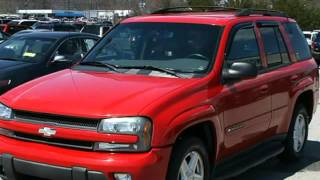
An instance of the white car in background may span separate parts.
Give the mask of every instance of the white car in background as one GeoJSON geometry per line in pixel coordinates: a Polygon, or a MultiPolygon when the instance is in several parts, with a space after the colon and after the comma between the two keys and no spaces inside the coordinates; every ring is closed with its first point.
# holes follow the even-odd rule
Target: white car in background
{"type": "Polygon", "coordinates": [[[309,31],[303,31],[303,33],[308,43],[309,47],[311,47],[312,43],[312,36],[313,32],[309,31]]]}
{"type": "Polygon", "coordinates": [[[317,36],[320,31],[320,30],[314,30],[312,31],[303,31],[303,33],[308,43],[309,47],[311,47],[313,42],[314,42],[317,36]]]}

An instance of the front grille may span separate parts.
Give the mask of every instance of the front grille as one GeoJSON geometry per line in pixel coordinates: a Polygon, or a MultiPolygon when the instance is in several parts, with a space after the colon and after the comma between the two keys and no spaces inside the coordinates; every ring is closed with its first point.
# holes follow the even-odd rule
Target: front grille
{"type": "Polygon", "coordinates": [[[28,134],[17,132],[13,132],[15,133],[11,136],[14,138],[26,141],[36,142],[38,143],[42,143],[59,146],[74,148],[77,148],[89,150],[93,150],[94,143],[92,142],[87,141],[71,140],[64,139],[50,138],[45,138],[45,137],[28,134]]]}
{"type": "Polygon", "coordinates": [[[58,115],[47,114],[30,112],[17,110],[14,110],[14,118],[18,121],[23,121],[31,123],[41,124],[45,124],[64,127],[77,128],[92,129],[96,130],[99,124],[99,119],[95,119],[83,118],[74,117],[58,115]]]}

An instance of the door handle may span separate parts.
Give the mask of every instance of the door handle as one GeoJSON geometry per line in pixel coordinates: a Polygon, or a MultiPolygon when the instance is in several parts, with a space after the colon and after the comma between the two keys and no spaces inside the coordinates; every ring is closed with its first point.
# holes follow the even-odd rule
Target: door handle
{"type": "Polygon", "coordinates": [[[299,76],[298,75],[294,75],[290,77],[290,81],[294,83],[295,82],[298,80],[299,76]]]}
{"type": "Polygon", "coordinates": [[[260,93],[264,94],[268,92],[269,90],[269,86],[268,85],[264,85],[259,88],[260,92],[260,93]]]}

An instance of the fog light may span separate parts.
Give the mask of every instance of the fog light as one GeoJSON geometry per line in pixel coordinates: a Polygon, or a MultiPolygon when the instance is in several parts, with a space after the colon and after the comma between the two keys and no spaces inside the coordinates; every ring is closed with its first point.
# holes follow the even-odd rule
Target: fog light
{"type": "Polygon", "coordinates": [[[115,180],[132,180],[131,175],[127,173],[115,173],[114,176],[115,180]]]}

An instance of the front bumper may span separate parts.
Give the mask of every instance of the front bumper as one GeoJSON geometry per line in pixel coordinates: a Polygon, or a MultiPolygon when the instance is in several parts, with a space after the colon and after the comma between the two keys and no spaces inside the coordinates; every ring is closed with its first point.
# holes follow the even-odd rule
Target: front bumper
{"type": "Polygon", "coordinates": [[[44,179],[50,178],[60,180],[64,179],[77,180],[105,180],[107,179],[102,172],[92,171],[88,171],[86,168],[78,167],[67,168],[63,167],[55,166],[39,163],[24,160],[15,158],[9,154],[2,154],[0,157],[0,166],[3,170],[2,175],[0,175],[4,179],[12,180],[16,180],[19,178],[19,174],[21,174],[44,179]]]}
{"type": "Polygon", "coordinates": [[[0,137],[0,166],[3,166],[4,172],[0,172],[3,176],[9,180],[19,179],[19,176],[24,175],[24,180],[26,176],[28,180],[29,177],[41,179],[58,180],[113,180],[114,173],[129,173],[132,177],[133,180],[142,180],[146,179],[161,180],[165,179],[171,151],[171,147],[165,148],[154,148],[148,152],[144,153],[113,153],[101,152],[83,151],[58,147],[49,145],[30,142],[26,142],[1,136],[0,137]]]}

